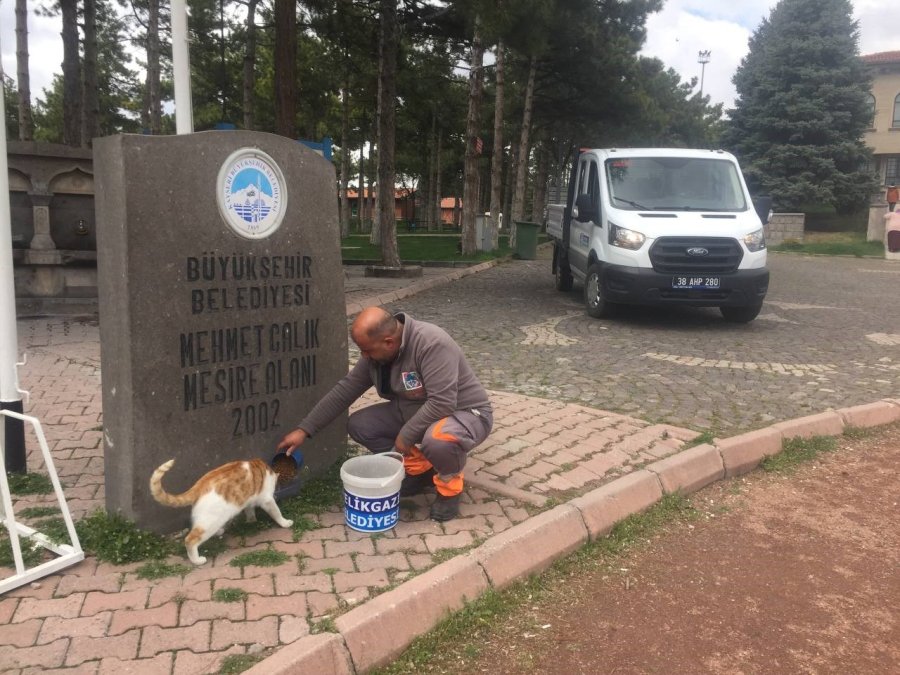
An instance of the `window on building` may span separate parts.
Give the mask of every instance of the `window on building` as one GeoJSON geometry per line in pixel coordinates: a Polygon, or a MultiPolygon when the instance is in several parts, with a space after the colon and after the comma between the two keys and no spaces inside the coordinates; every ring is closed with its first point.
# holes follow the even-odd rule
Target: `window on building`
{"type": "Polygon", "coordinates": [[[900,93],[895,98],[894,102],[893,111],[893,115],[892,128],[900,128],[900,93]]]}
{"type": "Polygon", "coordinates": [[[893,157],[889,157],[885,159],[885,184],[889,185],[892,184],[897,184],[900,180],[900,156],[895,156],[893,157]]]}
{"type": "Polygon", "coordinates": [[[868,94],[869,110],[869,121],[868,128],[875,129],[875,123],[876,100],[873,94],[868,94]]]}

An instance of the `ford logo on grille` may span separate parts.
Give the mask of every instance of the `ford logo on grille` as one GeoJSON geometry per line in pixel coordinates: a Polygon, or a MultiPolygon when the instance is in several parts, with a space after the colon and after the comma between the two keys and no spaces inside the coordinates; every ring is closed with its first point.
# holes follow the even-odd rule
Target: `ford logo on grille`
{"type": "Polygon", "coordinates": [[[707,248],[699,247],[691,247],[686,249],[686,253],[691,256],[699,257],[700,256],[706,256],[709,254],[709,250],[707,248]]]}

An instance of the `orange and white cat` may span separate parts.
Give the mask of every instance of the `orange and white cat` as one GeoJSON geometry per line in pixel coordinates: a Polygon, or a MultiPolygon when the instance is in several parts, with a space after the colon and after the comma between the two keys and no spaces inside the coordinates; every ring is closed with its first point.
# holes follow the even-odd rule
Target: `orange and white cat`
{"type": "Polygon", "coordinates": [[[191,516],[192,526],[185,539],[188,557],[193,564],[202,566],[207,560],[197,552],[200,545],[214,535],[223,533],[225,525],[243,509],[247,522],[256,521],[255,507],[260,507],[281,527],[291,527],[293,522],[284,518],[274,498],[277,475],[266,463],[258,459],[230,462],[208,472],[185,492],[175,495],[166,492],[162,486],[162,478],[174,465],[174,459],[166,462],[156,469],[150,479],[151,495],[161,504],[174,507],[193,505],[191,516]]]}

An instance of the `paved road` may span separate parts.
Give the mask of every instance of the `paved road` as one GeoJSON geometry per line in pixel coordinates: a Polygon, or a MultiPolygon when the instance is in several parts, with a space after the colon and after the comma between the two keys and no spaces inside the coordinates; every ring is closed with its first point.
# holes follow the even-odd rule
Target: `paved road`
{"type": "Polygon", "coordinates": [[[545,251],[537,261],[514,261],[445,286],[415,295],[391,306],[445,326],[461,343],[488,387],[576,403],[728,436],[778,421],[899,394],[900,386],[900,265],[877,259],[818,257],[771,254],[772,281],[766,302],[758,320],[746,325],[726,323],[715,309],[686,309],[675,311],[629,308],[614,320],[592,320],[582,311],[580,287],[569,293],[555,292],[549,270],[549,253],[545,251]]]}
{"type": "MultiPolygon", "coordinates": [[[[772,293],[761,318],[746,327],[727,324],[711,309],[679,312],[633,311],[612,322],[586,318],[576,293],[561,294],[553,291],[548,260],[510,262],[404,299],[393,306],[447,327],[462,343],[486,385],[497,391],[495,430],[470,463],[473,473],[460,518],[441,525],[427,520],[426,497],[418,496],[394,530],[376,539],[346,530],[339,507],[314,517],[317,528],[294,536],[277,528],[237,542],[232,537],[225,553],[181,578],[150,581],[136,578],[136,565],[118,568],[92,559],[9,593],[0,600],[0,668],[23,668],[22,673],[70,666],[86,672],[194,673],[216,671],[226,655],[282,647],[308,635],[313,625],[359,603],[362,614],[378,611],[365,603],[389,586],[430,568],[457,549],[467,549],[531,518],[524,504],[542,502],[548,490],[579,491],[677,451],[690,433],[650,422],[718,431],[723,436],[778,420],[899,395],[900,312],[891,311],[887,298],[900,287],[900,267],[882,261],[774,256],[772,293]],[[230,563],[238,553],[272,546],[293,557],[279,568],[234,568],[230,563]],[[242,588],[249,596],[241,603],[212,602],[212,592],[221,588],[242,588]],[[641,416],[646,422],[616,418],[603,409],[641,416]]],[[[79,516],[103,504],[104,484],[98,336],[96,320],[21,319],[18,338],[29,357],[19,376],[32,395],[25,409],[42,420],[71,509],[79,516]]],[[[363,292],[365,284],[348,272],[348,293],[363,292]]],[[[543,561],[541,547],[553,543],[544,537],[528,558],[543,561]]],[[[25,496],[15,506],[30,505],[25,496]]]]}

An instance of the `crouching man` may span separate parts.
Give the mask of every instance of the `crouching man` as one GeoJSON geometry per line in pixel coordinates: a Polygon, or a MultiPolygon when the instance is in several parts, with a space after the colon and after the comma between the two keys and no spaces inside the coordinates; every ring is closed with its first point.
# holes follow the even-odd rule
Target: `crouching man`
{"type": "Polygon", "coordinates": [[[403,454],[405,473],[400,496],[413,496],[433,486],[438,494],[429,514],[434,521],[447,521],[459,515],[460,496],[463,490],[463,471],[468,452],[486,439],[492,428],[493,414],[488,395],[466,360],[459,345],[440,327],[423,321],[417,321],[402,313],[394,315],[379,307],[369,307],[360,312],[351,325],[351,337],[360,349],[361,357],[353,369],[326,394],[292,432],[284,436],[277,448],[289,454],[339,415],[372,386],[386,402],[366,407],[350,415],[348,422],[348,434],[374,454],[394,450],[403,454]]]}

